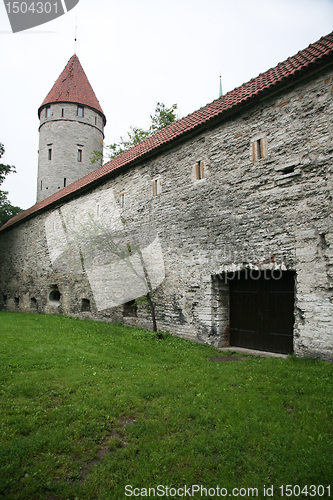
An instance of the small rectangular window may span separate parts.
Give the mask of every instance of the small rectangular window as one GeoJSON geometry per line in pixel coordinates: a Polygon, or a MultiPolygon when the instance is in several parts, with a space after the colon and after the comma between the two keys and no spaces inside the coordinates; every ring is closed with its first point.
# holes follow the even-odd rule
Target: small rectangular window
{"type": "Polygon", "coordinates": [[[78,106],[77,111],[78,116],[80,117],[84,117],[84,110],[83,106],[78,106]]]}
{"type": "Polygon", "coordinates": [[[256,141],[257,154],[257,158],[258,160],[262,158],[263,157],[262,144],[263,146],[262,140],[263,139],[256,141]]]}
{"type": "Polygon", "coordinates": [[[64,178],[64,187],[66,187],[67,180],[68,179],[64,178]]]}
{"type": "Polygon", "coordinates": [[[40,188],[42,191],[43,187],[43,181],[41,181],[41,185],[40,188]]]}
{"type": "Polygon", "coordinates": [[[137,317],[137,306],[134,299],[124,304],[123,311],[123,316],[126,317],[137,317]]]}
{"type": "Polygon", "coordinates": [[[198,161],[195,167],[196,175],[196,180],[200,180],[204,178],[204,165],[203,161],[198,161]]]}
{"type": "Polygon", "coordinates": [[[78,162],[82,162],[82,150],[80,149],[78,149],[78,162]]]}
{"type": "Polygon", "coordinates": [[[62,108],[61,117],[64,117],[64,108],[62,108]]]}
{"type": "Polygon", "coordinates": [[[252,158],[253,162],[255,162],[267,157],[265,138],[261,138],[252,142],[252,158]]]}
{"type": "Polygon", "coordinates": [[[121,193],[123,194],[120,194],[120,205],[122,209],[125,205],[125,193],[121,193]]]}
{"type": "Polygon", "coordinates": [[[158,181],[159,180],[155,179],[154,178],[152,186],[153,190],[153,197],[157,196],[158,194],[158,181]]]}
{"type": "Polygon", "coordinates": [[[48,160],[51,160],[52,158],[52,150],[50,147],[48,150],[48,160]]]}
{"type": "Polygon", "coordinates": [[[97,125],[97,117],[95,117],[95,125],[97,125]]]}
{"type": "Polygon", "coordinates": [[[201,172],[201,167],[200,162],[198,162],[197,167],[197,178],[199,181],[202,177],[201,172]]]}
{"type": "Polygon", "coordinates": [[[51,113],[50,112],[50,105],[46,106],[45,114],[46,118],[50,117],[51,113]]]}

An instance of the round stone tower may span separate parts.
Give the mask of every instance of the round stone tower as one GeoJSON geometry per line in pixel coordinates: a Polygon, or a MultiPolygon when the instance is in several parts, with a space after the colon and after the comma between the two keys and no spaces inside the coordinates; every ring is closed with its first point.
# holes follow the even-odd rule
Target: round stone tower
{"type": "Polygon", "coordinates": [[[51,90],[43,102],[38,111],[40,121],[39,134],[39,146],[37,192],[37,203],[51,195],[94,170],[101,165],[102,160],[92,164],[93,151],[102,151],[106,118],[77,56],[73,55],[51,90]]]}

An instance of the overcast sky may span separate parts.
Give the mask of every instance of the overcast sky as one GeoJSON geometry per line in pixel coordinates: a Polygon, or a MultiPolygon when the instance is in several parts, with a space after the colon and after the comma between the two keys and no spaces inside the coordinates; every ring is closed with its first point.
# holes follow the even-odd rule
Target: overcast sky
{"type": "Polygon", "coordinates": [[[51,22],[16,34],[12,34],[4,3],[0,2],[0,53],[1,69],[0,92],[0,142],[4,143],[6,152],[1,162],[16,165],[17,173],[10,175],[1,188],[7,190],[12,204],[26,209],[36,202],[37,159],[38,141],[38,121],[37,110],[74,52],[75,23],[77,18],[77,54],[107,118],[105,143],[109,144],[124,136],[131,126],[148,127],[157,101],[163,102],[167,106],[178,103],[178,117],[183,117],[217,98],[219,94],[219,75],[222,74],[223,92],[229,91],[270,68],[332,31],[333,27],[333,0],[86,0],[80,0],[77,6],[66,14],[51,22]]]}

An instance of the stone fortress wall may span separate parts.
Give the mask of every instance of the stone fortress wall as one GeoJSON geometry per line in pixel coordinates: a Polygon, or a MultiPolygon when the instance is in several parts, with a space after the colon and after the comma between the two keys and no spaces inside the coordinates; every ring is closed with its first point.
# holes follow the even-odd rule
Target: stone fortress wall
{"type": "MultiPolygon", "coordinates": [[[[157,232],[162,251],[165,278],[154,290],[158,328],[174,334],[220,346],[228,344],[229,296],[225,273],[248,269],[295,270],[295,302],[294,353],[333,359],[333,253],[332,198],[333,68],[328,68],[248,107],[155,156],[111,177],[98,187],[69,202],[79,211],[88,208],[96,217],[108,191],[114,198],[117,212],[128,230],[144,225],[157,232]]],[[[6,307],[9,311],[58,313],[137,325],[143,328],[151,328],[151,320],[143,304],[136,310],[123,304],[98,311],[87,272],[57,268],[53,265],[47,236],[48,218],[56,212],[61,215],[65,205],[44,212],[0,232],[0,308],[6,307]]]]}

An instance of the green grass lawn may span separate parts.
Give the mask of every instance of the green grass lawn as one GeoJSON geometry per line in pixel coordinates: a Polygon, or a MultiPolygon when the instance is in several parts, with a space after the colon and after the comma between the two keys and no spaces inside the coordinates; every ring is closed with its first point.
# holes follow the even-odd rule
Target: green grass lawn
{"type": "Polygon", "coordinates": [[[304,486],[308,485],[308,498],[327,498],[333,495],[333,403],[332,364],[308,359],[254,358],[236,362],[212,362],[208,358],[223,355],[214,348],[165,335],[163,340],[158,340],[153,333],[117,324],[106,324],[58,316],[0,313],[0,444],[0,499],[91,500],[137,498],[140,493],[154,498],[151,488],[155,488],[156,498],[217,498],[209,488],[227,488],[222,493],[229,496],[233,488],[238,488],[238,498],[269,498],[263,489],[274,486],[274,498],[306,498],[304,486]],[[280,485],[300,485],[303,495],[294,490],[293,496],[281,495],[280,485]],[[208,488],[197,493],[181,490],[186,485],[208,488]],[[326,490],[310,490],[310,485],[322,485],[326,490]],[[257,494],[247,488],[258,488],[257,494]]]}

